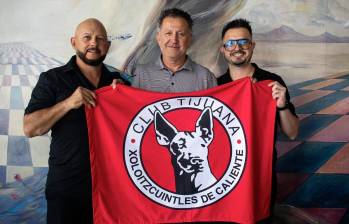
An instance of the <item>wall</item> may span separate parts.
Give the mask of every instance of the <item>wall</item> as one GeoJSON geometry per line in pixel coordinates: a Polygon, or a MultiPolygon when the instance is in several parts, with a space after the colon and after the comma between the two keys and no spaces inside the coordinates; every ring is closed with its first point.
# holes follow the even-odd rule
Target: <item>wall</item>
{"type": "MultiPolygon", "coordinates": [[[[105,23],[112,45],[105,63],[121,70],[127,63],[143,63],[158,57],[159,50],[154,40],[158,15],[163,8],[176,7],[186,9],[194,18],[194,42],[189,52],[194,59],[208,67],[219,77],[226,69],[223,59],[219,54],[220,34],[223,25],[232,18],[243,17],[251,21],[254,32],[254,38],[257,44],[253,60],[263,68],[280,74],[292,90],[291,94],[299,107],[306,103],[299,98],[304,93],[303,84],[318,80],[326,82],[325,78],[347,74],[349,70],[349,2],[345,0],[316,0],[312,1],[296,0],[260,0],[248,1],[240,0],[212,1],[208,0],[162,1],[157,0],[147,1],[106,0],[100,1],[56,0],[2,1],[0,11],[0,195],[0,223],[45,223],[45,211],[44,186],[47,170],[47,161],[49,150],[49,135],[28,139],[24,137],[22,130],[23,111],[29,100],[31,91],[35,84],[40,73],[46,70],[63,64],[74,54],[69,41],[77,24],[82,20],[89,17],[95,17],[105,23]]],[[[287,150],[286,145],[298,143],[280,141],[281,150],[287,150]]],[[[344,216],[347,205],[341,205],[345,212],[335,213],[344,216]]],[[[312,116],[310,112],[300,117],[312,116]]],[[[316,94],[325,94],[321,89],[316,94]]],[[[348,141],[345,137],[341,144],[348,141]]],[[[346,159],[349,154],[343,154],[346,159]]]]}

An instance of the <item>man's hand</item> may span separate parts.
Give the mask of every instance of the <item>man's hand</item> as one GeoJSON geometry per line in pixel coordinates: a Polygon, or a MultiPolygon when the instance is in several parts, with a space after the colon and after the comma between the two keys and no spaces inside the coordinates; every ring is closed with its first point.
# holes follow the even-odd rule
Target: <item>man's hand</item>
{"type": "Polygon", "coordinates": [[[123,80],[121,79],[113,79],[112,83],[111,84],[112,88],[115,89],[117,84],[124,84],[123,80]]]}
{"type": "Polygon", "coordinates": [[[27,137],[32,137],[42,135],[46,133],[51,129],[53,125],[72,109],[76,109],[82,106],[83,104],[89,108],[96,105],[95,101],[96,97],[95,93],[92,91],[82,87],[78,87],[71,96],[64,100],[51,107],[38,110],[29,114],[24,115],[23,128],[24,132],[27,137]]]}
{"type": "Polygon", "coordinates": [[[279,83],[280,82],[275,81],[268,84],[272,89],[272,96],[276,101],[276,106],[279,108],[281,108],[285,106],[286,104],[286,88],[279,83]]]}
{"type": "Polygon", "coordinates": [[[251,76],[250,79],[252,83],[257,83],[257,79],[251,76]]]}
{"type": "Polygon", "coordinates": [[[96,105],[95,99],[96,101],[96,96],[94,92],[90,90],[79,86],[70,97],[69,96],[66,100],[67,105],[72,109],[76,109],[83,105],[83,104],[89,108],[97,106],[96,105]]]}

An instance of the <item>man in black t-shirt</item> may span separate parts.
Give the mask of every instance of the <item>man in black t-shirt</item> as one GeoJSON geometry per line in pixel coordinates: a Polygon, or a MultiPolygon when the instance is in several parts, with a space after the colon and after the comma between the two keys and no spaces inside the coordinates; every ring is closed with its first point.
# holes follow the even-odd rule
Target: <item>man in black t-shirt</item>
{"type": "MultiPolygon", "coordinates": [[[[274,80],[269,85],[272,89],[272,96],[276,101],[277,110],[276,123],[280,127],[281,131],[291,139],[295,139],[298,133],[299,123],[298,118],[296,115],[294,106],[290,101],[290,97],[285,83],[280,76],[261,69],[255,64],[251,62],[255,43],[252,38],[252,30],[248,21],[244,19],[236,19],[226,24],[222,31],[222,44],[220,51],[224,57],[228,64],[228,68],[227,72],[217,79],[218,85],[221,85],[245,77],[250,77],[253,82],[256,82],[264,80],[274,80]]],[[[276,173],[273,167],[273,175],[271,207],[272,208],[275,202],[276,186],[276,173]]],[[[271,217],[258,223],[271,223],[272,215],[271,217]]],[[[274,159],[273,166],[274,168],[276,157],[276,151],[274,146],[274,153],[273,157],[274,159]]],[[[274,137],[274,143],[275,141],[275,135],[274,137]]]]}
{"type": "Polygon", "coordinates": [[[66,65],[52,69],[41,74],[37,83],[33,90],[31,98],[24,115],[24,132],[26,136],[31,137],[46,134],[50,129],[52,140],[50,145],[49,162],[49,168],[45,191],[47,202],[47,224],[57,223],[61,224],[78,223],[93,223],[91,181],[87,125],[84,111],[84,107],[94,107],[96,103],[95,89],[114,83],[121,78],[118,72],[110,72],[103,63],[110,46],[105,28],[101,22],[96,19],[91,18],[82,22],[77,26],[74,37],[71,38],[71,43],[76,53],[66,65]]]}

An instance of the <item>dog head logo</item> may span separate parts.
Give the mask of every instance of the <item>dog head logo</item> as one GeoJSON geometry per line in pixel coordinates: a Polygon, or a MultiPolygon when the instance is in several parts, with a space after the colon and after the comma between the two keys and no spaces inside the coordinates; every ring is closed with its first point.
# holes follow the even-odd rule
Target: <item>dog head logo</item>
{"type": "Polygon", "coordinates": [[[207,108],[202,112],[196,123],[194,132],[186,131],[179,131],[167,120],[163,116],[159,111],[155,111],[155,128],[157,143],[168,148],[172,158],[172,163],[175,173],[176,193],[183,194],[191,194],[202,190],[212,185],[217,181],[210,169],[208,158],[209,146],[214,137],[214,130],[213,126],[212,113],[211,109],[207,108]]]}
{"type": "Polygon", "coordinates": [[[247,149],[244,130],[238,117],[231,108],[218,99],[204,96],[183,96],[162,99],[147,105],[140,110],[129,124],[124,141],[124,160],[126,169],[131,181],[142,194],[154,202],[166,207],[180,209],[194,209],[210,205],[222,199],[236,187],[244,171],[247,155],[247,149]],[[186,115],[188,119],[182,119],[186,115]]]}

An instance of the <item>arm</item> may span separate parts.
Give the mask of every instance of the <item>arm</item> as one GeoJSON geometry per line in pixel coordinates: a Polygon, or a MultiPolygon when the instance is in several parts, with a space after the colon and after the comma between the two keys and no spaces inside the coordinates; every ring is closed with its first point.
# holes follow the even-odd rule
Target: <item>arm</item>
{"type": "MultiPolygon", "coordinates": [[[[287,135],[290,139],[294,139],[298,136],[299,122],[298,117],[297,117],[293,114],[291,112],[288,108],[285,109],[276,111],[279,113],[280,121],[280,126],[283,133],[287,135]]],[[[286,106],[287,99],[286,98],[286,87],[285,87],[278,82],[274,81],[268,85],[271,86],[272,90],[272,95],[273,99],[276,99],[276,104],[277,108],[282,108],[286,106]]]]}
{"type": "Polygon", "coordinates": [[[297,136],[298,135],[299,123],[298,117],[297,117],[291,113],[289,109],[285,109],[285,110],[278,111],[280,118],[280,125],[282,132],[286,134],[290,139],[294,140],[297,136]]]}
{"type": "Polygon", "coordinates": [[[217,80],[214,74],[209,70],[208,71],[207,77],[208,79],[207,88],[211,88],[217,86],[217,80]]]}
{"type": "Polygon", "coordinates": [[[32,137],[42,135],[46,133],[51,129],[53,125],[72,109],[76,109],[83,105],[83,104],[88,107],[95,106],[95,96],[94,92],[89,90],[82,87],[78,87],[71,96],[64,100],[51,107],[38,110],[28,114],[24,115],[23,128],[24,132],[27,137],[32,137]]]}
{"type": "Polygon", "coordinates": [[[131,74],[133,76],[131,86],[136,88],[140,88],[141,81],[140,80],[141,76],[140,78],[140,72],[136,65],[133,66],[136,66],[131,69],[132,68],[127,69],[132,72],[128,74],[131,74]]]}

